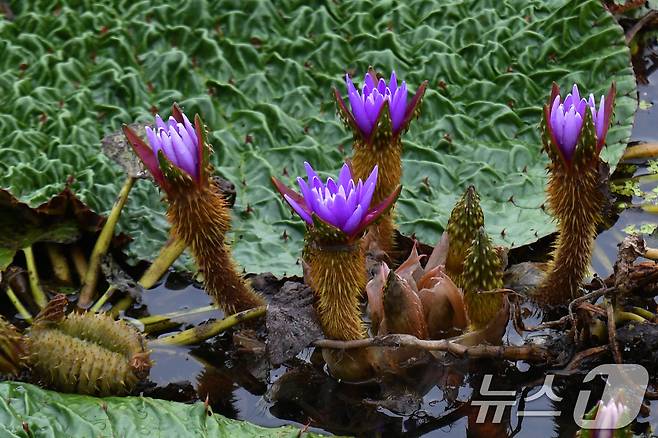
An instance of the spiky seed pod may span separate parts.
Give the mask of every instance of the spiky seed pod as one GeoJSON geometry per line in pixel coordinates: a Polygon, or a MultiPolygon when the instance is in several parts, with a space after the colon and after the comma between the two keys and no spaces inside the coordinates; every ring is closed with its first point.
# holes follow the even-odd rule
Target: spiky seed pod
{"type": "Polygon", "coordinates": [[[462,284],[467,312],[472,328],[476,330],[484,328],[492,321],[503,305],[503,296],[499,293],[487,293],[503,287],[503,270],[502,261],[498,251],[494,248],[490,239],[482,226],[477,232],[471,246],[467,252],[462,275],[462,284]]]}
{"type": "Polygon", "coordinates": [[[124,125],[124,132],[135,151],[161,188],[165,191],[169,205],[167,216],[173,226],[172,233],[188,244],[199,267],[204,273],[205,289],[224,312],[230,314],[264,305],[265,301],[247,285],[237,269],[230,253],[230,248],[225,241],[225,235],[230,228],[230,213],[227,200],[211,180],[213,169],[209,159],[213,148],[207,141],[207,133],[200,117],[196,114],[193,127],[175,103],[171,113],[175,123],[170,120],[166,126],[158,116],[156,120],[156,132],[149,139],[150,147],[128,127],[124,125]],[[195,149],[191,161],[180,160],[190,149],[195,149]],[[178,152],[168,151],[173,143],[178,152]],[[153,150],[158,150],[156,159],[153,150]]]}
{"type": "Polygon", "coordinates": [[[599,128],[602,132],[602,138],[597,138],[597,130],[590,110],[585,109],[576,145],[570,155],[566,154],[549,125],[551,114],[550,105],[559,93],[555,83],[549,103],[545,108],[541,125],[543,148],[551,160],[548,166],[547,202],[550,211],[558,220],[558,237],[549,267],[548,273],[536,291],[536,300],[545,305],[558,305],[565,304],[579,295],[578,289],[587,273],[591,259],[597,226],[603,219],[603,212],[606,201],[604,180],[607,172],[607,165],[601,161],[599,154],[605,142],[605,135],[612,118],[612,110],[616,87],[612,85],[606,99],[605,116],[599,123],[604,123],[599,128]]]}
{"type": "Polygon", "coordinates": [[[34,326],[29,333],[29,354],[27,361],[35,376],[46,384],[60,391],[103,396],[125,394],[131,392],[140,379],[145,378],[151,365],[142,337],[135,329],[122,321],[115,321],[106,315],[86,314],[71,314],[59,323],[45,321],[34,326]]]}
{"type": "Polygon", "coordinates": [[[0,316],[0,374],[9,375],[16,375],[23,366],[26,353],[26,340],[13,325],[0,316]]]}
{"type": "MultiPolygon", "coordinates": [[[[392,108],[392,102],[385,99],[372,128],[370,132],[364,133],[358,122],[359,116],[354,113],[354,107],[349,111],[338,90],[334,91],[339,116],[343,122],[353,133],[353,156],[351,160],[355,178],[365,180],[375,165],[379,166],[379,179],[372,203],[376,205],[381,202],[401,184],[402,164],[401,160],[402,150],[401,136],[408,130],[411,120],[420,116],[420,110],[423,96],[427,85],[426,80],[421,85],[412,99],[406,104],[406,84],[404,84],[405,90],[405,100],[392,99],[395,103],[392,108]],[[404,117],[397,129],[393,126],[391,110],[397,113],[401,110],[404,117]]],[[[394,213],[392,209],[370,227],[381,249],[389,253],[394,248],[394,213]]],[[[378,84],[377,74],[371,66],[367,74],[374,84],[378,84]]],[[[397,87],[397,79],[394,86],[391,81],[388,85],[393,95],[397,87]]],[[[348,94],[351,81],[347,77],[348,84],[348,94]]]]}
{"type": "Polygon", "coordinates": [[[326,239],[314,239],[311,234],[316,234],[308,231],[303,254],[303,258],[308,267],[308,276],[307,281],[316,295],[316,307],[319,319],[326,338],[342,340],[353,340],[365,337],[366,330],[361,316],[360,299],[367,281],[365,259],[365,254],[359,240],[352,243],[331,242],[326,239]]]}
{"type": "Polygon", "coordinates": [[[459,200],[455,205],[451,213],[447,226],[447,230],[449,238],[449,245],[446,263],[446,269],[450,277],[458,286],[462,287],[462,272],[464,269],[464,262],[468,251],[480,228],[484,226],[484,215],[480,205],[480,198],[474,186],[470,185],[459,200]]]}
{"type": "Polygon", "coordinates": [[[31,353],[29,360],[33,373],[47,385],[63,392],[67,392],[100,396],[121,395],[128,393],[135,387],[138,379],[123,355],[108,350],[96,344],[67,335],[57,330],[46,329],[37,331],[30,336],[30,347],[31,353]]]}

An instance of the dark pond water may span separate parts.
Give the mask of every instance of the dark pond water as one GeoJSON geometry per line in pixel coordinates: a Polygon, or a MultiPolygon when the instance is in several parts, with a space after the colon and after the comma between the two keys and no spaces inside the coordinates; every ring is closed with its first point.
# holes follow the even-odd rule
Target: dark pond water
{"type": "MultiPolygon", "coordinates": [[[[559,401],[543,396],[531,401],[523,401],[542,387],[546,370],[536,369],[525,363],[468,362],[457,360],[433,363],[410,370],[406,375],[368,385],[351,385],[338,382],[327,376],[319,360],[308,350],[298,356],[298,363],[266,372],[250,354],[243,356],[229,351],[230,339],[225,334],[200,347],[155,348],[153,352],[155,364],[150,377],[157,388],[149,390],[152,395],[181,400],[208,397],[215,411],[232,418],[241,419],[265,426],[292,424],[302,427],[309,425],[312,431],[361,436],[492,437],[524,437],[573,436],[577,430],[572,415],[579,390],[592,389],[588,407],[597,400],[603,388],[603,382],[595,379],[592,384],[582,385],[583,374],[555,376],[552,386],[559,401]],[[498,425],[490,421],[477,423],[479,391],[486,373],[492,374],[491,389],[513,391],[514,395],[501,398],[507,407],[498,425]],[[532,416],[539,411],[561,411],[560,415],[532,416]],[[520,417],[519,410],[529,413],[520,417]]],[[[143,305],[152,315],[210,305],[209,297],[195,285],[178,281],[172,276],[144,295],[143,305]]],[[[617,246],[626,235],[627,226],[656,223],[656,216],[640,209],[630,208],[621,212],[614,225],[599,235],[592,265],[593,272],[602,277],[610,275],[617,252],[617,246]]],[[[638,111],[631,141],[658,141],[656,106],[638,111]]],[[[641,101],[658,104],[658,74],[651,74],[648,85],[639,86],[641,101]]],[[[651,409],[648,416],[639,417],[633,429],[637,432],[646,431],[651,423],[655,429],[658,423],[658,409],[651,409]]],[[[223,316],[215,311],[179,319],[184,326],[223,316]]],[[[520,343],[521,339],[509,324],[507,342],[520,343]]],[[[640,188],[647,192],[658,186],[658,180],[641,182],[640,188]]],[[[634,177],[647,174],[646,163],[637,163],[634,177]]],[[[647,236],[649,246],[658,247],[658,238],[647,236]]],[[[641,205],[643,198],[635,196],[625,202],[641,205]]],[[[528,321],[536,323],[537,317],[530,308],[528,321]]],[[[551,337],[551,332],[538,335],[551,337]]]]}

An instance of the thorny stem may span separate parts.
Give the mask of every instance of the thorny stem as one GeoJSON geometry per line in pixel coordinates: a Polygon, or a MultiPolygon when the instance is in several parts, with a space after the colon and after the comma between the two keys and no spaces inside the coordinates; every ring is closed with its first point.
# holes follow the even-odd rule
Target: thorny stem
{"type": "Polygon", "coordinates": [[[511,346],[495,346],[487,345],[465,346],[446,339],[442,340],[422,340],[411,335],[394,334],[385,336],[347,341],[323,339],[313,342],[316,347],[335,349],[348,349],[368,347],[390,347],[394,348],[409,347],[432,351],[444,351],[459,357],[480,358],[496,358],[510,360],[522,360],[545,363],[552,355],[550,351],[537,345],[511,346]]]}
{"type": "Polygon", "coordinates": [[[97,240],[91,255],[89,265],[84,280],[84,285],[78,301],[78,307],[83,308],[87,308],[91,303],[94,297],[98,280],[100,263],[103,256],[108,250],[114,231],[122,210],[128,198],[128,195],[135,181],[135,177],[129,176],[125,182],[102,230],[97,240]]]}
{"type": "Polygon", "coordinates": [[[243,311],[214,322],[203,324],[193,328],[171,335],[160,338],[150,342],[150,346],[177,345],[189,345],[201,342],[222,332],[234,326],[239,323],[265,315],[267,310],[267,306],[261,306],[243,311]]]}
{"type": "Polygon", "coordinates": [[[25,256],[28,274],[29,281],[32,293],[36,303],[42,310],[46,305],[48,301],[45,294],[40,286],[39,277],[31,245],[22,249],[25,256]]]}
{"type": "Polygon", "coordinates": [[[60,248],[56,244],[52,243],[46,244],[46,249],[52,265],[54,276],[61,282],[69,286],[72,282],[71,274],[68,263],[65,256],[61,253],[60,248]]]}
{"type": "Polygon", "coordinates": [[[7,285],[6,293],[10,301],[14,306],[22,318],[30,324],[32,324],[33,320],[32,316],[29,312],[23,305],[16,295],[11,287],[7,285]]]}
{"type": "Polygon", "coordinates": [[[141,318],[138,320],[144,327],[144,333],[150,333],[172,327],[180,324],[172,320],[173,318],[177,318],[213,311],[218,309],[215,305],[210,305],[202,307],[174,312],[158,315],[154,315],[141,318]]]}

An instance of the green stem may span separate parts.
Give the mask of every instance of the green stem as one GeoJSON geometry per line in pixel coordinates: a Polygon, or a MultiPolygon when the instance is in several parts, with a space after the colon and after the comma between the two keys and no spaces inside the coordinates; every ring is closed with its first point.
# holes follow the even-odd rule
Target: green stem
{"type": "Polygon", "coordinates": [[[190,329],[171,335],[160,338],[150,342],[150,346],[175,345],[189,345],[201,342],[218,334],[232,327],[241,322],[253,319],[265,315],[267,310],[267,306],[260,306],[255,308],[246,310],[217,321],[200,325],[194,328],[190,329]]]}
{"type": "Polygon", "coordinates": [[[173,319],[217,310],[217,306],[211,305],[202,307],[174,312],[159,315],[147,316],[138,320],[144,325],[144,333],[150,333],[173,327],[180,324],[179,322],[173,321],[173,319]]]}
{"type": "MultiPolygon", "coordinates": [[[[155,284],[183,252],[187,246],[184,241],[171,237],[162,248],[160,252],[149,268],[146,270],[138,282],[143,288],[148,289],[154,286],[155,284]]],[[[132,303],[132,297],[128,295],[115,304],[109,314],[115,318],[119,316],[120,312],[128,309],[132,303]]]]}
{"type": "Polygon", "coordinates": [[[619,311],[615,311],[615,323],[619,323],[623,322],[628,321],[643,323],[647,322],[647,320],[641,316],[637,314],[631,312],[619,311]]]}
{"type": "Polygon", "coordinates": [[[113,294],[115,290],[116,292],[116,287],[112,285],[110,285],[105,292],[93,306],[91,307],[90,312],[92,312],[97,313],[107,301],[113,294]]]}
{"type": "Polygon", "coordinates": [[[23,319],[32,325],[33,319],[29,312],[23,305],[18,298],[11,287],[7,285],[6,293],[10,301],[14,306],[23,319]]]}
{"type": "Polygon", "coordinates": [[[151,288],[162,276],[183,252],[186,249],[187,245],[183,240],[171,237],[163,247],[157,257],[141,277],[138,283],[146,289],[151,288]]]}
{"type": "Polygon", "coordinates": [[[88,265],[83,249],[76,245],[72,247],[71,253],[72,257],[74,266],[79,278],[81,284],[83,283],[88,267],[88,265]]]}
{"type": "Polygon", "coordinates": [[[62,254],[58,245],[53,243],[46,244],[46,249],[49,256],[55,277],[62,283],[66,285],[72,285],[72,280],[71,274],[66,257],[62,254]]]}
{"type": "Polygon", "coordinates": [[[102,230],[97,240],[91,255],[89,265],[85,276],[84,285],[78,301],[78,307],[83,308],[88,308],[94,297],[98,280],[100,263],[103,256],[107,251],[114,233],[115,228],[121,213],[121,211],[127,201],[128,195],[135,181],[135,177],[129,176],[125,182],[102,230]]]}
{"type": "Polygon", "coordinates": [[[643,317],[647,319],[647,320],[651,320],[655,319],[656,315],[655,315],[651,312],[643,308],[637,307],[631,307],[632,313],[633,313],[643,317]]]}
{"type": "Polygon", "coordinates": [[[36,304],[42,309],[45,307],[48,301],[45,294],[40,286],[39,277],[31,245],[22,249],[25,256],[30,286],[36,304]]]}

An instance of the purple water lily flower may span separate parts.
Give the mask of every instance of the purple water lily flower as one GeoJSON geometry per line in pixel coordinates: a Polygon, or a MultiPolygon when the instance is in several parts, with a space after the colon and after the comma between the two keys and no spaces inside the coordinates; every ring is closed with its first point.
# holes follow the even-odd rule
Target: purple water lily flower
{"type": "Polygon", "coordinates": [[[198,167],[198,140],[194,128],[185,114],[182,114],[183,122],[179,123],[172,115],[165,124],[159,114],[155,116],[156,129],[154,130],[147,126],[145,129],[147,137],[156,159],[159,151],[162,150],[164,154],[171,163],[183,170],[196,179],[198,167]]]}
{"type": "Polygon", "coordinates": [[[601,96],[598,107],[592,93],[588,99],[581,98],[577,85],[573,85],[572,91],[562,100],[557,86],[554,82],[549,104],[545,108],[545,115],[549,132],[552,140],[559,152],[567,162],[571,161],[580,138],[586,113],[590,112],[595,129],[596,141],[596,153],[599,153],[604,144],[611,118],[615,93],[615,87],[613,83],[607,96],[601,96]]]}
{"type": "Polygon", "coordinates": [[[197,114],[193,125],[176,104],[174,104],[171,117],[165,122],[158,114],[155,118],[155,128],[145,127],[148,145],[129,127],[124,125],[123,129],[126,136],[136,153],[161,187],[168,189],[168,184],[161,169],[158,154],[161,150],[169,163],[186,173],[198,184],[202,183],[202,164],[204,151],[201,130],[202,124],[197,114]]]}
{"type": "Polygon", "coordinates": [[[388,85],[382,77],[376,84],[372,74],[367,73],[364,78],[364,82],[361,93],[355,87],[350,77],[346,73],[345,80],[352,113],[359,128],[368,136],[377,122],[385,102],[388,102],[393,131],[398,131],[404,120],[407,104],[407,85],[404,80],[398,88],[396,73],[393,70],[388,85]]]}
{"type": "Polygon", "coordinates": [[[370,207],[377,183],[378,167],[375,166],[366,181],[359,180],[354,182],[349,166],[345,163],[340,172],[337,181],[330,177],[324,184],[308,162],[304,162],[308,179],[296,178],[300,188],[301,195],[295,192],[273,177],[273,183],[293,210],[310,226],[314,225],[314,215],[323,222],[336,228],[351,238],[360,235],[362,231],[388,209],[400,193],[400,186],[378,206],[370,207]]]}
{"type": "Polygon", "coordinates": [[[426,81],[420,86],[411,101],[407,101],[408,87],[404,80],[398,87],[398,78],[393,70],[388,83],[382,78],[378,79],[374,70],[370,68],[366,74],[361,90],[357,89],[347,73],[345,79],[351,111],[349,109],[336,89],[335,94],[339,109],[351,125],[361,133],[364,138],[369,138],[374,131],[383,113],[388,110],[392,126],[392,135],[397,134],[407,126],[423,96],[427,83],[426,81]]]}

